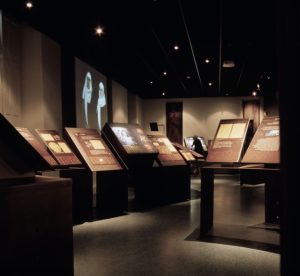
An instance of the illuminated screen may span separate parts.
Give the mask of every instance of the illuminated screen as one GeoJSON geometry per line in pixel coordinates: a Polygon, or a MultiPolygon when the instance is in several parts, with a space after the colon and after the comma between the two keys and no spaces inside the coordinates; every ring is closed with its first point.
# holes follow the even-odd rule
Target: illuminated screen
{"type": "Polygon", "coordinates": [[[92,128],[101,130],[103,126],[107,121],[107,81],[105,76],[92,67],[75,57],[75,75],[76,83],[75,87],[76,91],[76,115],[77,127],[88,128],[92,128]]]}

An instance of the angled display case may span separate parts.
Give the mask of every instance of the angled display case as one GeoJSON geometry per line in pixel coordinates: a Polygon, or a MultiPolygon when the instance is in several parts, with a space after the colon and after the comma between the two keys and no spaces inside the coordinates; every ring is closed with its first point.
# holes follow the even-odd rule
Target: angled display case
{"type": "Polygon", "coordinates": [[[158,155],[156,161],[162,166],[178,166],[183,165],[181,166],[186,166],[186,163],[182,157],[167,137],[161,134],[150,133],[146,134],[156,148],[159,154],[158,155]]]}
{"type": "Polygon", "coordinates": [[[70,179],[65,179],[36,176],[35,171],[48,170],[52,168],[46,160],[33,148],[4,116],[0,113],[0,128],[1,132],[0,143],[0,216],[1,220],[0,235],[0,259],[1,271],[3,275],[24,275],[24,267],[29,275],[42,275],[45,271],[45,267],[49,268],[49,274],[59,271],[66,275],[73,275],[73,269],[72,209],[72,188],[70,179]]]}
{"type": "Polygon", "coordinates": [[[115,157],[103,139],[100,134],[96,129],[74,128],[65,128],[65,131],[72,147],[77,154],[80,158],[82,163],[84,163],[91,171],[95,172],[100,171],[104,171],[123,170],[123,169],[119,162],[115,157]]]}
{"type": "Polygon", "coordinates": [[[89,170],[85,169],[80,161],[65,141],[57,130],[47,129],[37,129],[35,130],[46,149],[47,155],[41,147],[37,145],[22,127],[21,131],[29,143],[33,144],[32,146],[45,158],[46,155],[48,163],[51,158],[55,172],[40,172],[41,175],[52,176],[67,178],[72,178],[72,190],[73,212],[73,224],[76,225],[93,219],[93,198],[92,194],[93,188],[92,189],[93,182],[92,175],[89,170]],[[56,164],[53,163],[54,160],[56,164]]]}
{"type": "Polygon", "coordinates": [[[159,153],[156,159],[157,163],[159,164],[159,168],[157,168],[158,174],[157,181],[161,183],[160,186],[162,187],[161,191],[162,199],[161,197],[162,202],[167,203],[181,201],[190,198],[190,169],[188,164],[170,141],[165,135],[154,132],[150,132],[146,134],[151,141],[154,146],[155,146],[159,153]]]}
{"type": "Polygon", "coordinates": [[[134,204],[137,209],[144,209],[151,206],[159,204],[161,197],[161,188],[159,184],[159,176],[154,167],[156,159],[158,155],[158,151],[139,125],[135,124],[114,123],[108,124],[106,123],[101,132],[102,136],[117,158],[127,166],[129,175],[129,186],[134,188],[134,204]]]}
{"type": "Polygon", "coordinates": [[[244,163],[252,163],[273,164],[279,164],[280,160],[280,136],[279,117],[265,117],[262,121],[257,130],[241,162],[244,163]]]}
{"type": "Polygon", "coordinates": [[[128,182],[127,171],[126,166],[118,161],[99,133],[96,129],[76,128],[65,128],[65,135],[66,139],[83,164],[92,172],[96,174],[96,213],[98,218],[108,217],[119,214],[124,213],[127,209],[128,189],[127,191],[128,182]]]}
{"type": "Polygon", "coordinates": [[[106,123],[102,130],[102,134],[105,140],[109,141],[126,164],[129,168],[138,166],[145,167],[152,167],[154,161],[158,155],[158,151],[144,132],[140,126],[136,124],[132,124],[114,123],[108,124],[106,123]]]}
{"type": "Polygon", "coordinates": [[[59,133],[58,131],[50,129],[36,129],[37,133],[48,149],[49,151],[60,166],[64,167],[71,166],[80,166],[81,164],[80,160],[77,157],[72,151],[59,133]]]}
{"type": "Polygon", "coordinates": [[[44,145],[40,143],[32,133],[26,128],[20,127],[16,127],[16,129],[22,136],[33,148],[35,150],[40,154],[51,167],[58,167],[59,165],[56,161],[46,149],[44,145]]]}
{"type": "Polygon", "coordinates": [[[205,161],[212,163],[239,163],[241,159],[245,144],[246,137],[248,133],[249,125],[250,121],[247,119],[228,119],[224,120],[220,120],[214,139],[211,143],[208,151],[208,155],[205,161]]]}

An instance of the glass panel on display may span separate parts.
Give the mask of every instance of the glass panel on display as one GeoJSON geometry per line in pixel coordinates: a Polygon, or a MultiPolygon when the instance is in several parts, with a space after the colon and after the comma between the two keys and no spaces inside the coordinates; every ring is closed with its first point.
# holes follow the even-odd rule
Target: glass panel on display
{"type": "Polygon", "coordinates": [[[121,166],[112,153],[96,129],[72,128],[65,128],[66,133],[77,151],[91,171],[103,171],[118,170],[122,170],[121,166]]]}
{"type": "Polygon", "coordinates": [[[77,58],[75,58],[75,75],[76,81],[75,85],[76,93],[76,110],[77,126],[80,127],[97,129],[101,130],[102,126],[107,122],[107,81],[105,76],[89,65],[77,58]]]}
{"type": "Polygon", "coordinates": [[[280,132],[279,117],[265,117],[259,126],[245,154],[242,160],[242,163],[260,163],[279,164],[280,160],[280,132]]]}
{"type": "Polygon", "coordinates": [[[72,151],[66,143],[58,132],[59,131],[48,129],[36,129],[36,131],[51,153],[52,155],[59,164],[59,165],[64,166],[72,166],[81,165],[80,161],[72,151]]]}
{"type": "Polygon", "coordinates": [[[17,130],[23,137],[39,154],[48,162],[50,166],[58,166],[58,164],[55,160],[49,153],[44,146],[44,145],[39,142],[32,134],[27,128],[17,127],[16,128],[17,130]]]}
{"type": "Polygon", "coordinates": [[[138,125],[130,124],[110,124],[112,130],[117,138],[128,154],[151,153],[157,153],[156,149],[153,145],[151,141],[144,132],[138,125]]]}
{"type": "Polygon", "coordinates": [[[208,151],[207,162],[222,163],[233,163],[240,162],[241,156],[249,126],[249,119],[228,119],[226,120],[220,120],[220,122],[213,141],[211,143],[208,151]]]}
{"type": "Polygon", "coordinates": [[[158,163],[163,166],[185,165],[187,165],[182,157],[177,151],[170,141],[166,136],[157,134],[147,134],[148,138],[152,141],[153,145],[155,146],[159,153],[158,158],[158,163]]]}
{"type": "Polygon", "coordinates": [[[148,167],[152,167],[154,161],[158,154],[158,151],[144,132],[139,125],[135,124],[115,123],[108,124],[106,123],[103,128],[101,132],[102,136],[110,147],[114,153],[121,157],[124,162],[128,168],[132,169],[148,167]]]}

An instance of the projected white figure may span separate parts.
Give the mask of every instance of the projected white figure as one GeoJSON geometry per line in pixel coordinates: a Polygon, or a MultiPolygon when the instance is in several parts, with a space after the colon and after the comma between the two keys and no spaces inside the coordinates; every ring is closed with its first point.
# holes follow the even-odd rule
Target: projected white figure
{"type": "Polygon", "coordinates": [[[99,93],[97,105],[96,111],[97,115],[98,123],[98,127],[101,131],[101,108],[105,106],[106,104],[106,100],[104,88],[104,85],[101,81],[99,84],[99,93]]]}
{"type": "Polygon", "coordinates": [[[89,72],[87,72],[85,79],[85,80],[82,92],[83,105],[85,116],[86,127],[88,127],[89,123],[88,122],[88,104],[90,104],[92,96],[93,89],[92,86],[92,80],[91,73],[89,72]]]}

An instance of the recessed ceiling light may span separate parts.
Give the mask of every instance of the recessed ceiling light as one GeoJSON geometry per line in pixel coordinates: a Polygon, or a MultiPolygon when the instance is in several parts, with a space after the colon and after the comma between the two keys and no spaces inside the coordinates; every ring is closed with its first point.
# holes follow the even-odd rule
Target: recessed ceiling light
{"type": "Polygon", "coordinates": [[[229,93],[226,93],[225,96],[229,96],[229,93]]]}
{"type": "Polygon", "coordinates": [[[254,90],[252,93],[252,96],[256,96],[257,95],[257,91],[254,90]]]}
{"type": "Polygon", "coordinates": [[[177,44],[175,45],[174,46],[174,50],[177,50],[175,51],[179,50],[179,46],[177,44]]]}
{"type": "Polygon", "coordinates": [[[205,59],[205,63],[208,63],[206,64],[210,63],[210,59],[206,58],[208,59],[205,59]]]}
{"type": "Polygon", "coordinates": [[[267,78],[269,81],[271,77],[269,76],[267,76],[267,78]]]}
{"type": "Polygon", "coordinates": [[[186,77],[187,79],[191,79],[191,76],[187,75],[186,77]]]}
{"type": "Polygon", "coordinates": [[[162,92],[162,96],[165,96],[165,92],[162,92]]]}
{"type": "Polygon", "coordinates": [[[150,81],[150,84],[153,84],[153,81],[150,81]]]}
{"type": "Polygon", "coordinates": [[[260,89],[260,84],[259,83],[256,85],[257,89],[260,89]]]}
{"type": "Polygon", "coordinates": [[[99,26],[98,25],[95,29],[95,34],[99,36],[101,36],[103,33],[103,28],[102,28],[99,26]]]}
{"type": "Polygon", "coordinates": [[[209,82],[208,85],[211,86],[212,86],[212,82],[209,82]]]}
{"type": "Polygon", "coordinates": [[[166,77],[167,73],[166,70],[165,72],[164,70],[163,75],[165,75],[166,77]]]}
{"type": "Polygon", "coordinates": [[[25,5],[26,5],[26,8],[31,9],[33,7],[33,3],[31,1],[27,1],[25,5]]]}

